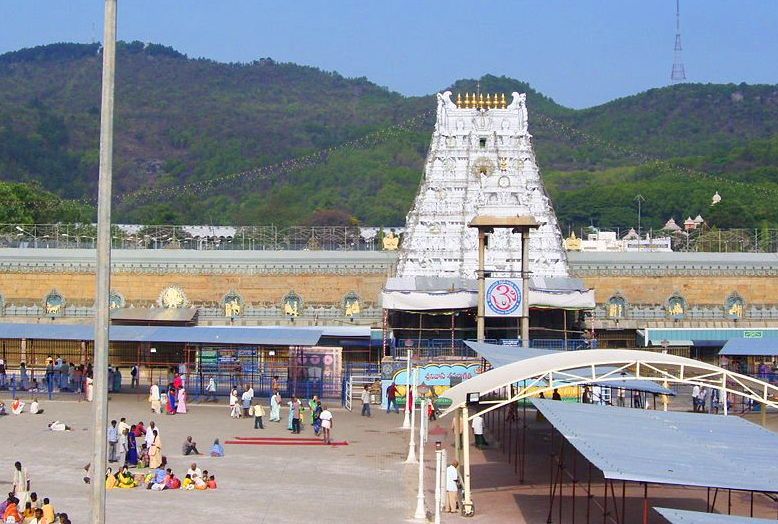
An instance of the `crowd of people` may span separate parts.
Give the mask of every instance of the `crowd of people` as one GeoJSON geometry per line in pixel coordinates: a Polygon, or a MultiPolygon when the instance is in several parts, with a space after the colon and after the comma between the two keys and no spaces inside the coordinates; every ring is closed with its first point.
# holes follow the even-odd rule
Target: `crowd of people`
{"type": "Polygon", "coordinates": [[[174,378],[162,392],[157,384],[151,384],[149,391],[149,401],[151,405],[151,412],[158,414],[164,412],[169,415],[182,414],[187,414],[187,394],[184,385],[184,381],[180,373],[175,373],[174,378]]]}
{"type": "Polygon", "coordinates": [[[31,490],[31,481],[27,468],[17,461],[14,465],[12,480],[12,489],[8,494],[7,499],[0,504],[0,512],[3,524],[70,524],[70,520],[66,513],[57,513],[49,498],[40,498],[37,493],[31,490]]]}
{"type": "MultiPolygon", "coordinates": [[[[316,437],[321,436],[326,445],[331,443],[331,432],[333,425],[333,415],[316,395],[306,402],[294,395],[285,403],[288,410],[287,423],[287,429],[293,434],[301,434],[307,419],[316,437]]],[[[267,413],[261,402],[256,399],[253,388],[248,384],[243,386],[243,392],[239,393],[237,386],[232,388],[229,398],[229,413],[232,418],[253,418],[254,429],[265,429],[265,417],[267,413]]],[[[268,421],[280,423],[283,400],[277,383],[278,377],[273,377],[274,381],[269,403],[270,411],[268,421]]]]}
{"type": "Polygon", "coordinates": [[[208,470],[201,470],[196,463],[192,463],[183,478],[178,477],[168,465],[167,460],[163,457],[160,463],[149,472],[132,472],[127,464],[114,473],[111,467],[107,469],[105,477],[106,489],[120,488],[125,489],[143,487],[148,490],[158,491],[175,489],[188,490],[196,490],[217,489],[217,485],[215,475],[209,474],[208,470]]]}

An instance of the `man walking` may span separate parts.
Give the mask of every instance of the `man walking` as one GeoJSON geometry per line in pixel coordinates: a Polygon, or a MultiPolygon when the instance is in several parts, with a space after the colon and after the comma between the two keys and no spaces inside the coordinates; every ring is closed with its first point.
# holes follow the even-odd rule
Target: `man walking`
{"type": "Polygon", "coordinates": [[[108,443],[109,447],[108,454],[108,458],[109,462],[117,462],[116,454],[119,437],[118,433],[117,424],[117,420],[112,420],[110,426],[107,431],[108,443]]]}
{"type": "Polygon", "coordinates": [[[299,434],[301,430],[300,427],[301,405],[299,401],[296,396],[293,396],[290,408],[292,412],[292,433],[299,434]]]}
{"type": "Polygon", "coordinates": [[[399,410],[396,401],[396,397],[398,390],[394,382],[392,384],[388,387],[386,391],[387,401],[387,406],[386,413],[388,414],[393,405],[394,407],[394,412],[399,414],[399,410]]]}
{"type": "Polygon", "coordinates": [[[483,418],[479,413],[473,417],[472,422],[472,427],[474,435],[475,447],[479,449],[487,446],[484,436],[484,423],[483,418]]]}
{"type": "Polygon", "coordinates": [[[446,470],[446,498],[444,512],[454,513],[458,512],[459,504],[458,490],[459,488],[458,467],[459,463],[455,458],[446,470]]]}
{"type": "Polygon", "coordinates": [[[333,426],[333,416],[331,412],[327,408],[327,406],[323,406],[323,409],[319,417],[320,417],[323,436],[324,442],[326,444],[331,444],[331,430],[333,426]]]}
{"type": "Polygon", "coordinates": [[[131,385],[132,389],[137,389],[137,388],[139,384],[138,369],[138,365],[133,365],[130,372],[131,376],[131,385]]]}
{"type": "Polygon", "coordinates": [[[692,390],[692,397],[693,411],[696,412],[698,411],[700,393],[700,389],[699,385],[694,385],[693,389],[692,390]]]}
{"type": "Polygon", "coordinates": [[[363,391],[361,395],[362,407],[361,416],[371,417],[370,399],[370,395],[369,386],[365,383],[363,391]]]}

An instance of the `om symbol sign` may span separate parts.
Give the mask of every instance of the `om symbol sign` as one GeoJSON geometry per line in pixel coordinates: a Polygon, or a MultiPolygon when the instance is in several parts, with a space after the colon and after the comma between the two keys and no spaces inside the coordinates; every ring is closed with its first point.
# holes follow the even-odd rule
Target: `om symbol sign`
{"type": "Polygon", "coordinates": [[[486,305],[489,310],[487,314],[491,313],[491,316],[518,316],[522,313],[519,309],[521,305],[522,293],[518,284],[511,280],[496,280],[489,285],[486,294],[486,305]]]}

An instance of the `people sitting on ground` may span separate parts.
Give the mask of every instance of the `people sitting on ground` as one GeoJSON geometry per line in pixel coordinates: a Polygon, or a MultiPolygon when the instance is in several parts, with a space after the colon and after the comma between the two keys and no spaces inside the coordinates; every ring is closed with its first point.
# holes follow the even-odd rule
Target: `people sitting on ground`
{"type": "Polygon", "coordinates": [[[33,509],[35,509],[42,508],[43,504],[43,502],[38,499],[38,496],[36,492],[31,492],[30,495],[30,501],[32,505],[33,509]]]}
{"type": "Polygon", "coordinates": [[[187,471],[187,475],[191,477],[192,479],[203,476],[202,475],[202,473],[200,469],[197,465],[196,463],[192,463],[187,471]]]}
{"type": "Polygon", "coordinates": [[[184,490],[194,490],[195,486],[193,481],[190,475],[186,474],[184,479],[181,484],[181,489],[184,490]]]}
{"type": "Polygon", "coordinates": [[[40,406],[37,398],[34,398],[30,406],[29,412],[32,414],[43,414],[44,410],[40,408],[40,406]]]}
{"type": "Polygon", "coordinates": [[[122,469],[117,475],[118,487],[123,488],[132,488],[136,487],[135,480],[133,474],[129,470],[128,466],[126,464],[122,469]]]}
{"type": "Polygon", "coordinates": [[[48,522],[54,523],[55,521],[56,514],[53,506],[48,498],[43,498],[43,504],[41,508],[45,521],[48,522]]]}
{"type": "Polygon", "coordinates": [[[72,428],[64,423],[60,421],[54,421],[48,424],[48,426],[49,430],[54,431],[70,431],[72,428]]]}
{"type": "Polygon", "coordinates": [[[108,489],[112,489],[118,486],[118,481],[116,477],[113,473],[111,468],[107,468],[105,476],[105,487],[108,491],[108,489]]]}
{"type": "Polygon", "coordinates": [[[207,484],[205,480],[201,477],[195,477],[193,480],[195,490],[203,490],[207,489],[207,484]]]}
{"type": "Polygon", "coordinates": [[[0,416],[3,416],[8,415],[4,402],[0,401],[0,416]]]}
{"type": "Polygon", "coordinates": [[[224,449],[222,445],[220,443],[218,438],[216,439],[215,439],[210,451],[210,456],[213,457],[223,457],[224,455],[224,449]]]}
{"type": "Polygon", "coordinates": [[[217,489],[217,484],[215,480],[215,476],[214,475],[210,475],[206,484],[208,489],[217,489]]]}
{"type": "Polygon", "coordinates": [[[25,404],[21,399],[17,398],[18,399],[15,399],[11,405],[11,410],[14,415],[19,415],[23,412],[25,405],[25,404]]]}
{"type": "Polygon", "coordinates": [[[138,468],[145,468],[149,467],[149,459],[150,461],[149,451],[146,443],[142,443],[138,459],[138,468]]]}
{"type": "Polygon", "coordinates": [[[37,379],[32,379],[30,387],[28,390],[30,392],[39,392],[40,388],[37,379]]]}
{"type": "Polygon", "coordinates": [[[2,515],[3,521],[7,523],[9,522],[22,524],[22,517],[18,510],[18,504],[19,500],[12,495],[8,499],[6,507],[2,515]]]}
{"type": "Polygon", "coordinates": [[[192,454],[198,455],[202,454],[197,450],[196,444],[193,440],[193,436],[187,436],[187,437],[182,447],[182,451],[185,456],[192,454]]]}
{"type": "Polygon", "coordinates": [[[170,468],[166,471],[168,472],[165,483],[167,489],[179,489],[181,486],[181,482],[174,474],[170,468]]]}
{"type": "Polygon", "coordinates": [[[33,508],[32,504],[29,500],[25,505],[25,508],[22,514],[22,518],[25,523],[34,518],[35,518],[35,514],[36,508],[33,508]]]}
{"type": "Polygon", "coordinates": [[[151,475],[151,479],[147,485],[147,489],[154,490],[164,490],[165,488],[167,473],[164,467],[164,463],[154,470],[154,471],[151,475]]]}

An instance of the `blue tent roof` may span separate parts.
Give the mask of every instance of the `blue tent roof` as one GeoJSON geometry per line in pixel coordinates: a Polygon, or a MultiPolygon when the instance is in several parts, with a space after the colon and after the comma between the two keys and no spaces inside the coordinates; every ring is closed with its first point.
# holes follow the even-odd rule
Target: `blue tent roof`
{"type": "Polygon", "coordinates": [[[671,524],[760,524],[775,523],[775,520],[732,515],[709,513],[655,507],[654,509],[671,524]]]}
{"type": "MultiPolygon", "coordinates": [[[[222,327],[174,327],[134,326],[110,326],[110,340],[116,342],[138,342],[210,344],[301,346],[312,346],[317,344],[322,334],[322,329],[286,327],[244,327],[240,326],[222,327]]],[[[91,341],[94,336],[94,326],[90,324],[27,324],[5,323],[0,325],[0,338],[11,339],[22,339],[79,340],[91,341]]]]}
{"type": "Polygon", "coordinates": [[[778,356],[778,339],[770,338],[734,338],[727,341],[723,348],[720,350],[719,355],[732,356],[778,356]]]}
{"type": "Polygon", "coordinates": [[[778,492],[778,463],[764,458],[772,456],[778,447],[778,434],[738,417],[683,412],[628,409],[606,406],[533,399],[533,403],[559,432],[608,479],[673,485],[707,487],[773,493],[778,492]]]}
{"type": "MultiPolygon", "coordinates": [[[[519,347],[469,341],[464,341],[465,344],[496,368],[526,359],[558,353],[563,351],[519,347]]],[[[657,394],[676,395],[673,390],[666,388],[655,382],[648,380],[623,380],[619,381],[613,381],[591,382],[591,384],[603,387],[620,388],[632,391],[639,391],[657,394]]],[[[605,373],[617,369],[610,366],[597,366],[598,372],[605,373]]],[[[573,373],[584,372],[583,368],[578,370],[569,370],[573,373]]]]}

